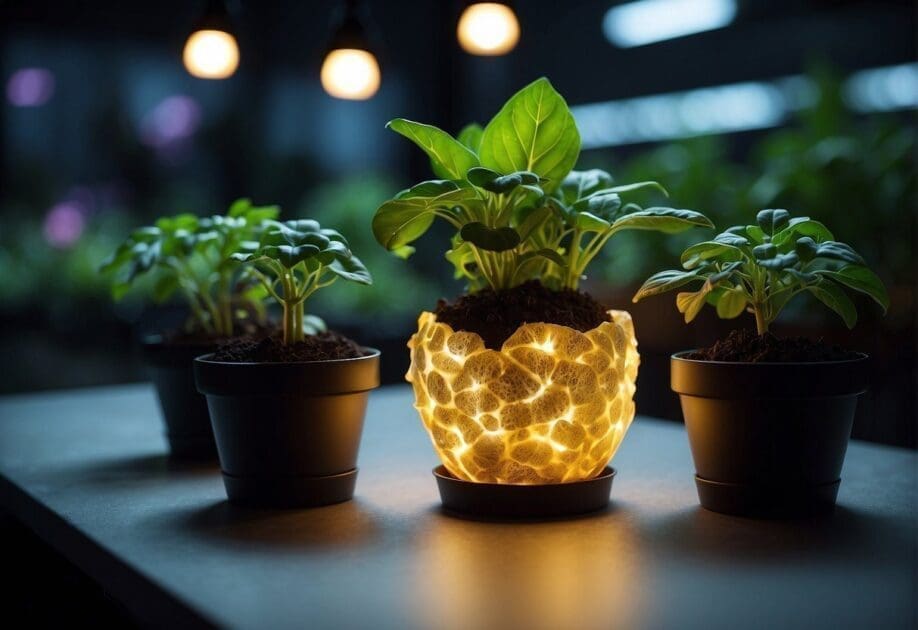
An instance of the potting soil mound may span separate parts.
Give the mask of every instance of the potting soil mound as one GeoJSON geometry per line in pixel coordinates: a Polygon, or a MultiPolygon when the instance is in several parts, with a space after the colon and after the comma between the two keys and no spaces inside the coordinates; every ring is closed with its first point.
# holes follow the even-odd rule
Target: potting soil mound
{"type": "Polygon", "coordinates": [[[365,351],[354,341],[334,331],[328,331],[314,335],[307,335],[304,341],[284,346],[282,339],[276,336],[262,337],[246,337],[234,339],[220,345],[214,356],[215,361],[237,362],[278,363],[319,361],[358,358],[366,355],[365,351]]]}
{"type": "Polygon", "coordinates": [[[835,345],[826,344],[822,339],[813,340],[803,337],[794,337],[780,338],[768,333],[760,335],[749,329],[733,330],[725,339],[717,341],[713,346],[685,355],[687,359],[697,360],[731,362],[815,362],[849,360],[858,358],[859,354],[842,349],[835,345]]]}
{"type": "Polygon", "coordinates": [[[513,288],[497,291],[486,289],[460,297],[451,304],[441,298],[434,312],[438,321],[447,324],[456,331],[476,332],[483,340],[487,348],[499,350],[504,342],[524,323],[548,323],[566,326],[581,332],[586,332],[609,320],[608,309],[587,293],[568,289],[557,291],[549,290],[537,281],[530,281],[513,288]]]}

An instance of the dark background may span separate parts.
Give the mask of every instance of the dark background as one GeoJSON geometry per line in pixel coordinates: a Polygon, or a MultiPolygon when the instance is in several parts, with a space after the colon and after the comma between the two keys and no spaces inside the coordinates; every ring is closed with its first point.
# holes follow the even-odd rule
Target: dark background
{"type": "MultiPolygon", "coordinates": [[[[312,216],[342,229],[377,278],[374,288],[334,286],[312,306],[337,328],[384,350],[386,380],[400,381],[408,361],[404,346],[420,310],[462,291],[442,259],[448,232],[434,229],[408,264],[388,256],[372,239],[369,221],[378,203],[429,173],[423,154],[383,125],[396,115],[432,123],[455,133],[468,121],[485,122],[513,92],[537,77],[546,75],[573,106],[748,82],[767,86],[788,77],[805,77],[804,98],[767,128],[696,137],[638,141],[654,124],[633,108],[631,141],[583,151],[580,165],[607,168],[621,181],[655,178],[670,189],[673,205],[704,211],[720,228],[751,221],[757,208],[781,207],[825,221],[838,237],[861,251],[891,289],[892,307],[885,319],[871,302],[858,300],[862,319],[852,332],[819,304],[803,299],[787,309],[775,332],[820,337],[873,355],[873,387],[860,403],[854,437],[914,447],[916,436],[915,109],[918,98],[915,59],[915,7],[911,1],[740,1],[738,17],[726,28],[631,49],[616,48],[602,36],[602,15],[616,2],[525,0],[515,3],[522,33],[518,47],[506,57],[481,58],[462,53],[454,36],[460,1],[365,1],[382,68],[382,88],[366,102],[337,101],[322,92],[318,72],[340,2],[232,2],[242,64],[227,81],[195,80],[182,67],[181,50],[204,2],[0,2],[0,71],[5,88],[21,68],[45,68],[54,78],[53,95],[38,107],[15,107],[7,96],[0,107],[0,352],[2,393],[141,380],[144,373],[133,346],[137,335],[180,320],[179,305],[148,309],[142,291],[115,305],[97,265],[131,228],[174,212],[218,213],[239,196],[282,205],[285,218],[312,216]],[[864,107],[851,85],[857,71],[909,64],[887,88],[901,99],[893,107],[864,107]]],[[[676,264],[682,246],[707,236],[699,231],[673,240],[644,234],[618,236],[591,269],[588,289],[611,306],[634,314],[642,355],[638,413],[679,418],[678,402],[668,389],[668,354],[714,341],[734,325],[752,326],[751,316],[724,323],[706,311],[693,326],[684,326],[670,295],[631,305],[630,296],[646,275],[676,264]]]]}

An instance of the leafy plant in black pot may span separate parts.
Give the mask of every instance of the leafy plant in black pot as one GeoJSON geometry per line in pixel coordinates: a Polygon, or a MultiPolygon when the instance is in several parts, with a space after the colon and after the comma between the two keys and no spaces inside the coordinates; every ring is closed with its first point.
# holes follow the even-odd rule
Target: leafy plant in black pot
{"type": "Polygon", "coordinates": [[[612,236],[624,230],[651,230],[672,233],[712,224],[698,212],[669,208],[642,208],[630,198],[636,189],[661,186],[652,181],[618,186],[605,171],[573,171],[580,149],[580,136],[567,104],[544,77],[515,93],[484,129],[470,124],[456,138],[435,127],[399,118],[387,125],[428,153],[436,179],[420,182],[379,206],[373,220],[373,233],[382,246],[405,258],[413,252],[411,245],[439,218],[455,229],[446,258],[469,289],[452,304],[441,301],[434,312],[423,312],[409,344],[411,363],[407,378],[414,388],[415,406],[443,464],[434,471],[446,508],[483,515],[517,517],[556,515],[600,508],[608,503],[613,471],[607,467],[634,417],[633,395],[639,360],[631,317],[626,311],[611,311],[577,288],[587,266],[612,236]]]}
{"type": "Polygon", "coordinates": [[[344,236],[311,220],[267,221],[260,243],[244,243],[232,257],[246,266],[284,311],[279,334],[251,339],[241,338],[222,345],[217,352],[195,359],[195,375],[198,388],[207,398],[227,494],[232,503],[277,507],[308,507],[340,502],[352,498],[357,476],[356,462],[369,391],[379,385],[379,353],[326,329],[322,320],[304,313],[305,302],[314,292],[342,279],[366,285],[371,284],[371,275],[351,251],[344,236]]]}
{"type": "Polygon", "coordinates": [[[706,303],[714,305],[720,318],[735,318],[747,311],[755,316],[757,334],[738,330],[708,349],[676,353],[671,360],[671,388],[679,394],[696,469],[696,483],[701,504],[710,510],[741,515],[796,515],[824,511],[834,506],[858,395],[866,390],[868,357],[803,338],[779,339],[768,332],[783,307],[796,295],[808,292],[838,314],[850,329],[857,322],[857,311],[844,289],[865,293],[886,310],[890,302],[883,284],[853,248],[836,240],[824,224],[805,217],[792,218],[785,209],[760,210],[753,225],[732,227],[712,240],[690,246],[682,255],[682,269],[659,272],[647,280],[634,297],[634,301],[688,285],[702,285],[696,290],[677,293],[676,304],[688,324],[706,303]]]}
{"type": "Polygon", "coordinates": [[[143,353],[155,385],[166,425],[171,456],[184,459],[211,459],[217,455],[205,400],[194,387],[193,358],[214,350],[219,342],[243,333],[250,333],[265,326],[264,289],[240,262],[231,257],[243,243],[258,239],[263,221],[276,218],[279,209],[273,206],[256,207],[246,198],[233,203],[226,214],[202,218],[189,214],[161,218],[153,225],[135,230],[102,265],[101,270],[113,276],[112,295],[120,300],[143,274],[155,275],[152,298],[161,303],[179,293],[190,311],[186,323],[180,329],[147,336],[142,341],[143,353]]]}

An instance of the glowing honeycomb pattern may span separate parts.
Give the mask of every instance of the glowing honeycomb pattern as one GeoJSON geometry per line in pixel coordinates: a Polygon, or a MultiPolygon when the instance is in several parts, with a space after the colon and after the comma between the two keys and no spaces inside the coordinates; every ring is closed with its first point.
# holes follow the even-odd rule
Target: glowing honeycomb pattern
{"type": "Polygon", "coordinates": [[[639,361],[632,320],[626,311],[610,311],[611,320],[585,333],[564,326],[541,323],[523,324],[503,345],[501,351],[486,349],[479,334],[454,330],[428,311],[420,314],[418,331],[410,338],[411,364],[406,378],[413,386],[417,409],[443,464],[454,476],[468,481],[516,484],[540,484],[576,481],[598,476],[615,453],[634,417],[633,397],[639,361]]]}

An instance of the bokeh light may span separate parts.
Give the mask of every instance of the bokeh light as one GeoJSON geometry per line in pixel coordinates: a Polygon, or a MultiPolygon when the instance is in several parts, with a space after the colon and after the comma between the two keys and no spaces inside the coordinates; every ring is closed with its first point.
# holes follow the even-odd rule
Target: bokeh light
{"type": "Polygon", "coordinates": [[[488,2],[470,4],[460,16],[457,32],[459,42],[464,50],[474,55],[494,56],[506,54],[516,46],[520,35],[519,21],[511,8],[504,4],[488,2]]]}
{"type": "Polygon", "coordinates": [[[55,89],[55,79],[51,71],[43,68],[21,68],[12,74],[7,81],[6,90],[7,99],[13,105],[19,107],[36,107],[47,103],[53,96],[55,89]]]}
{"type": "Polygon", "coordinates": [[[365,50],[355,49],[337,49],[331,51],[325,58],[321,71],[321,82],[326,92],[336,98],[352,100],[366,100],[375,95],[379,88],[381,79],[380,69],[376,59],[373,54],[365,50]]]}
{"type": "Polygon", "coordinates": [[[201,109],[198,103],[191,97],[184,95],[173,95],[164,99],[142,119],[140,132],[142,141],[149,146],[157,148],[166,148],[190,137],[199,127],[201,119],[201,109]]]}
{"type": "Polygon", "coordinates": [[[85,224],[84,210],[81,204],[75,201],[63,201],[53,206],[46,214],[43,226],[43,233],[46,240],[52,247],[63,249],[71,248],[80,238],[83,233],[85,224]]]}
{"type": "Polygon", "coordinates": [[[239,50],[235,38],[230,34],[224,31],[214,30],[201,30],[193,33],[187,41],[183,53],[184,64],[189,73],[195,77],[209,79],[226,79],[234,74],[239,64],[239,50]]]}

